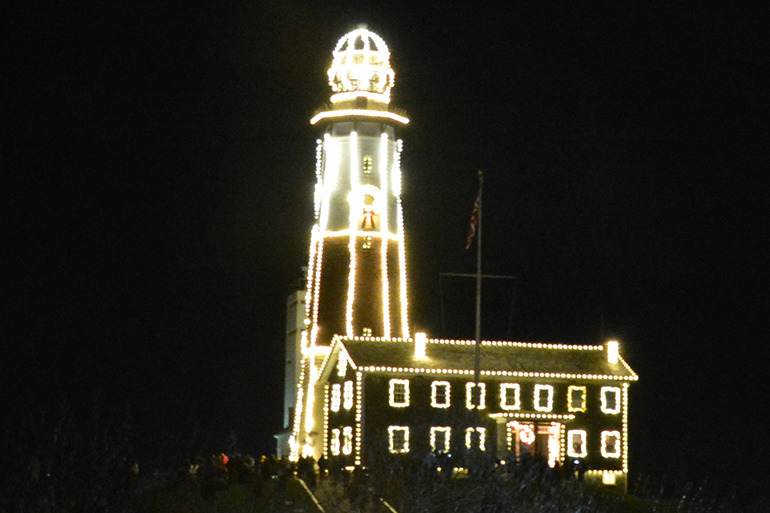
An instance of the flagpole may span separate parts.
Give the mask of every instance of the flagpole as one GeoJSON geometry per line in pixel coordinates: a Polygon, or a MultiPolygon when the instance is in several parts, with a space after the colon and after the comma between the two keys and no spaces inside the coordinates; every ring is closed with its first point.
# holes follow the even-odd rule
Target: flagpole
{"type": "Polygon", "coordinates": [[[478,411],[481,396],[479,388],[480,372],[480,357],[481,335],[481,294],[482,272],[482,237],[483,183],[483,174],[480,169],[478,172],[479,180],[479,198],[482,200],[479,202],[478,219],[477,260],[476,279],[476,309],[475,332],[475,351],[474,390],[476,394],[475,405],[478,411]]]}

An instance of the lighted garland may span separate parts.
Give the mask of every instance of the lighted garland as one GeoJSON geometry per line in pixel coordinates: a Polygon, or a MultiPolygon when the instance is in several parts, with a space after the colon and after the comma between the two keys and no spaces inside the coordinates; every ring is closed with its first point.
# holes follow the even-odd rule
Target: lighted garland
{"type": "MultiPolygon", "coordinates": [[[[387,239],[383,237],[381,241],[381,262],[382,304],[383,332],[384,336],[388,338],[391,336],[390,311],[389,297],[390,291],[388,275],[388,267],[387,254],[388,246],[387,239]]],[[[385,234],[388,233],[388,205],[387,197],[388,183],[387,160],[388,138],[387,133],[382,133],[380,141],[380,177],[381,181],[380,188],[383,197],[382,201],[380,217],[380,231],[385,234]]]]}

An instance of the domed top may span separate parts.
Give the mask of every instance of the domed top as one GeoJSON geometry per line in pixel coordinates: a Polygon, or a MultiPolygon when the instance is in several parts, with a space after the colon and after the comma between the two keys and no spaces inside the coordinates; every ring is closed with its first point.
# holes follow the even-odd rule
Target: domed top
{"type": "Polygon", "coordinates": [[[385,103],[390,103],[390,91],[394,83],[395,75],[389,63],[390,53],[386,44],[381,37],[365,28],[358,28],[348,33],[339,40],[333,52],[333,62],[328,71],[329,83],[335,93],[331,98],[332,104],[361,97],[385,103]]]}

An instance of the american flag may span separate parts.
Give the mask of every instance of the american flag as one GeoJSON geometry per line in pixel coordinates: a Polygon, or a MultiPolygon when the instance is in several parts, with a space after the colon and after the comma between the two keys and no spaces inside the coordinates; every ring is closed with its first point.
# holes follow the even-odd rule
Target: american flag
{"type": "Polygon", "coordinates": [[[475,201],[470,221],[469,232],[467,237],[467,241],[465,249],[468,250],[471,246],[473,242],[475,236],[480,213],[481,207],[482,195],[482,191],[480,187],[478,195],[475,201]]]}

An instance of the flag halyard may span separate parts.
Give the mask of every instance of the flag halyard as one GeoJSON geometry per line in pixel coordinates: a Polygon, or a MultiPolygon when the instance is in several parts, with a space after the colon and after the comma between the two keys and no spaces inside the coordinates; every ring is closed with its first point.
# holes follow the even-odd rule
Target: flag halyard
{"type": "Polygon", "coordinates": [[[470,224],[465,249],[468,250],[471,246],[475,237],[476,232],[481,208],[482,196],[482,191],[480,187],[478,195],[475,201],[474,206],[470,220],[470,224]]]}

